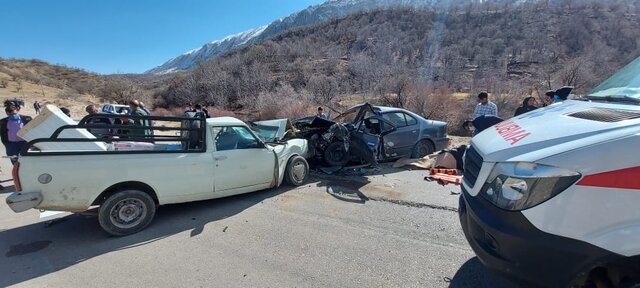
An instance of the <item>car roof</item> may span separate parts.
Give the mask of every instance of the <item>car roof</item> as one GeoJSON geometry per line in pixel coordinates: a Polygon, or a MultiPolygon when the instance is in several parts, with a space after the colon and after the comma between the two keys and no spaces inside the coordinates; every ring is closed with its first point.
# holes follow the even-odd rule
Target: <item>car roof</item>
{"type": "Polygon", "coordinates": [[[215,117],[213,118],[209,118],[207,119],[207,123],[209,123],[215,126],[246,126],[246,124],[242,121],[236,118],[230,117],[215,117]]]}

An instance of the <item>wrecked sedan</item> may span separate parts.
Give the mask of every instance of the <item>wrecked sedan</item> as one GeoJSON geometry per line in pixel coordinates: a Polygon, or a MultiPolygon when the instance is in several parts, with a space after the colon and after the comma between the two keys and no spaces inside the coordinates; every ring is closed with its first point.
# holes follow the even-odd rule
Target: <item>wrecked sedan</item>
{"type": "Polygon", "coordinates": [[[449,140],[446,133],[447,124],[439,121],[428,120],[414,113],[403,109],[388,107],[374,106],[368,103],[364,103],[353,107],[333,120],[329,120],[314,116],[302,118],[295,121],[293,125],[298,129],[297,136],[309,140],[309,150],[316,158],[331,166],[343,166],[350,162],[356,164],[373,164],[377,162],[405,157],[420,158],[447,147],[449,140]]]}

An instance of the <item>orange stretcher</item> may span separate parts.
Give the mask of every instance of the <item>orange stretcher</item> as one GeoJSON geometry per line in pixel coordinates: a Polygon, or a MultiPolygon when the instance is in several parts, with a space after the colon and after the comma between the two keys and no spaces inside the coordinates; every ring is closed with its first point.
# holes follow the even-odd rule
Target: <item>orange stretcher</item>
{"type": "Polygon", "coordinates": [[[431,175],[440,174],[455,175],[459,175],[459,171],[456,169],[437,168],[432,168],[429,170],[431,175]]]}
{"type": "Polygon", "coordinates": [[[458,175],[451,175],[440,173],[436,173],[436,174],[425,177],[426,182],[427,181],[436,181],[441,185],[445,185],[449,184],[460,185],[462,181],[462,176],[458,175]]]}

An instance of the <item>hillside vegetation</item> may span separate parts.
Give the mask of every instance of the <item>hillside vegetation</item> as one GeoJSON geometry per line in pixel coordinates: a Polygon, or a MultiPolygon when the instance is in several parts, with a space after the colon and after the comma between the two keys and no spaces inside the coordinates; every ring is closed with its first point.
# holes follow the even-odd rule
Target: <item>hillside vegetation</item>
{"type": "Polygon", "coordinates": [[[483,89],[489,91],[504,117],[510,116],[525,95],[534,95],[564,85],[576,86],[576,93],[584,93],[639,54],[640,31],[637,13],[640,7],[632,1],[566,1],[552,5],[547,1],[528,1],[518,5],[471,4],[446,11],[423,9],[395,9],[360,13],[312,26],[290,31],[270,40],[227,53],[220,57],[201,64],[193,71],[174,75],[166,89],[160,89],[155,95],[161,106],[180,105],[186,102],[197,102],[237,109],[252,109],[259,112],[256,118],[289,117],[307,113],[310,106],[319,105],[341,108],[341,103],[369,100],[382,104],[408,108],[428,117],[448,121],[454,126],[468,116],[475,101],[472,97],[483,89]]]}

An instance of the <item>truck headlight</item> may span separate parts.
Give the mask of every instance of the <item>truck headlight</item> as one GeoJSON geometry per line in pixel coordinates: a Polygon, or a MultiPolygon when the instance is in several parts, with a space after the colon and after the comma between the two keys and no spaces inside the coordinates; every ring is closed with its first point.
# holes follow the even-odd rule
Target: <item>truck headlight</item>
{"type": "Polygon", "coordinates": [[[572,185],[582,176],[577,172],[555,167],[526,162],[506,162],[496,164],[483,188],[482,196],[489,201],[500,208],[512,211],[517,211],[527,209],[542,203],[563,191],[572,185]]]}

